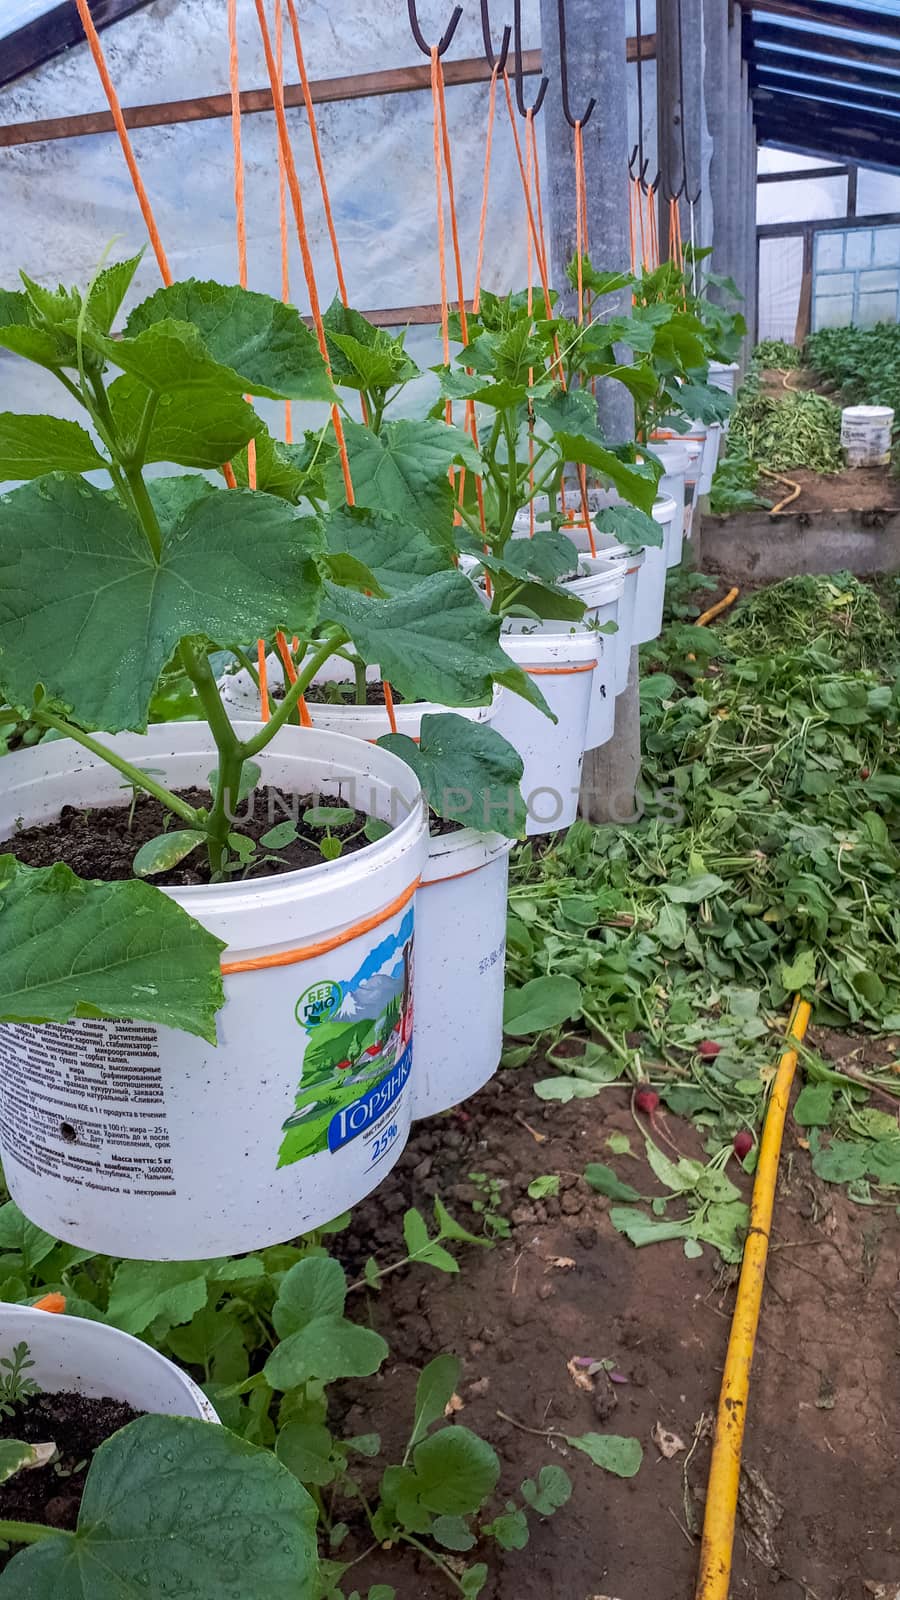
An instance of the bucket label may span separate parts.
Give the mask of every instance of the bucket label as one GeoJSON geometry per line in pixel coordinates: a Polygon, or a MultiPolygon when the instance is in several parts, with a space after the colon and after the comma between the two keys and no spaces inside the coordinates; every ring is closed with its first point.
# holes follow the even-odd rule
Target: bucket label
{"type": "Polygon", "coordinates": [[[397,930],[374,946],[356,972],[345,981],[326,979],[313,984],[298,997],[294,1015],[304,1035],[301,1075],[293,1110],[283,1123],[278,1168],[285,1167],[314,1154],[339,1151],[356,1138],[372,1141],[371,1161],[381,1160],[400,1132],[391,1116],[409,1080],[412,1063],[413,996],[413,908],[407,910],[397,930]]]}

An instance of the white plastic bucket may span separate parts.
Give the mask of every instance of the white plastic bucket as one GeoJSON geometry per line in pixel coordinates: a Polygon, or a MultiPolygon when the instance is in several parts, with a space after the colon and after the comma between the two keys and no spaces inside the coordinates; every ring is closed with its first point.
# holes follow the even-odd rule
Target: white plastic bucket
{"type": "MultiPolygon", "coordinates": [[[[373,742],[392,730],[386,706],[308,701],[307,706],[313,726],[323,730],[373,742]]],[[[490,725],[504,689],[495,685],[492,701],[485,706],[456,708],[429,702],[394,702],[396,731],[418,739],[421,720],[424,715],[451,711],[467,720],[490,725]]],[[[220,695],[231,717],[255,720],[259,713],[259,693],[251,676],[244,668],[219,680],[220,695]]],[[[317,674],[315,682],[350,682],[352,674],[347,663],[339,660],[329,662],[330,670],[327,678],[317,674]]],[[[280,661],[270,655],[267,663],[269,692],[284,689],[284,674],[280,661]]],[[[377,667],[367,669],[367,682],[380,682],[380,675],[377,667]]]]}
{"type": "Polygon", "coordinates": [[[652,447],[654,455],[662,462],[665,470],[658,483],[658,494],[671,496],[675,503],[675,514],[666,528],[666,560],[667,568],[679,565],[682,559],[685,523],[688,475],[691,469],[691,452],[676,440],[655,442],[652,447]]]}
{"type": "Polygon", "coordinates": [[[5,1303],[0,1306],[0,1357],[8,1358],[17,1343],[26,1342],[34,1365],[27,1375],[46,1393],[76,1393],[93,1398],[108,1398],[129,1404],[136,1411],[189,1417],[213,1423],[219,1420],[209,1400],[185,1373],[148,1344],[111,1326],[91,1320],[5,1303]]]}
{"type": "MultiPolygon", "coordinates": [[[[667,567],[666,553],[670,538],[669,529],[676,513],[676,503],[670,495],[658,497],[652,509],[653,520],[663,528],[663,542],[661,547],[647,546],[643,552],[644,558],[637,575],[633,617],[630,635],[630,646],[644,643],[657,637],[661,627],[667,567]]],[[[623,503],[615,491],[609,491],[603,497],[605,505],[612,506],[623,503]]],[[[582,527],[570,530],[570,535],[578,545],[586,538],[586,530],[582,527]]]]}
{"type": "Polygon", "coordinates": [[[494,727],[517,749],[525,765],[521,788],[528,812],[526,831],[530,836],[568,827],[576,817],[593,677],[597,662],[597,633],[585,630],[561,634],[506,635],[500,639],[505,652],[535,681],[558,720],[556,725],[519,695],[509,694],[501,702],[494,727]]]}
{"type": "MultiPolygon", "coordinates": [[[[197,1259],[233,1254],[292,1238],[331,1219],[367,1195],[392,1167],[407,1140],[411,1099],[413,896],[427,856],[427,824],[420,788],[410,769],[386,750],[334,734],[283,727],[259,758],[263,784],[339,798],[385,820],[403,817],[383,839],[335,861],[276,877],[164,891],[227,945],[224,955],[226,1003],[218,1015],[218,1048],[183,1032],[139,1023],[93,1020],[57,1026],[0,1026],[0,1149],[9,1190],[27,1217],[62,1240],[106,1254],[147,1259],[197,1259]]],[[[19,817],[28,825],[57,817],[62,805],[127,804],[119,773],[71,741],[57,741],[4,757],[0,837],[11,834],[19,817]]],[[[152,726],[146,735],[96,736],[136,764],[154,768],[175,789],[204,783],[216,755],[206,724],[172,723],[152,726]]],[[[239,736],[250,738],[259,724],[237,724],[239,736]]]]}
{"type": "MultiPolygon", "coordinates": [[[[581,631],[584,627],[598,628],[613,623],[614,633],[597,633],[597,669],[594,673],[585,749],[595,749],[613,737],[619,663],[618,635],[620,628],[620,606],[624,593],[627,565],[624,560],[613,561],[607,556],[579,557],[580,577],[564,582],[564,588],[582,601],[585,607],[583,617],[569,628],[569,632],[581,631]]],[[[554,620],[535,621],[524,618],[507,617],[502,624],[501,634],[559,633],[566,625],[554,620]]]]}
{"type": "Polygon", "coordinates": [[[433,838],[417,901],[414,1045],[416,1061],[413,1094],[413,1118],[431,1116],[456,1105],[481,1088],[497,1069],[501,1057],[509,851],[513,841],[498,834],[484,834],[467,829],[433,838]]]}
{"type": "Polygon", "coordinates": [[[734,396],[739,370],[738,362],[722,363],[712,360],[709,364],[708,381],[709,385],[734,396]]]}
{"type": "Polygon", "coordinates": [[[722,435],[722,423],[714,422],[708,425],[704,446],[697,491],[698,496],[709,493],[717,464],[722,435]]]}
{"type": "Polygon", "coordinates": [[[841,417],[841,442],[847,466],[853,468],[889,465],[891,457],[892,432],[895,414],[892,408],[884,406],[860,406],[844,407],[841,417]]]}

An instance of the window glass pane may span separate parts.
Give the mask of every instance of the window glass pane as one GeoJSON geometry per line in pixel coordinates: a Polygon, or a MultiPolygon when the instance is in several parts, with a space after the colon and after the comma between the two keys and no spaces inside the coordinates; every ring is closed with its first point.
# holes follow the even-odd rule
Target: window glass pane
{"type": "Polygon", "coordinates": [[[852,295],[855,282],[855,274],[848,272],[840,273],[817,273],[815,287],[816,293],[829,295],[844,294],[852,295]]]}
{"type": "Polygon", "coordinates": [[[815,250],[815,262],[817,271],[840,270],[844,264],[844,245],[845,235],[841,232],[828,232],[817,235],[815,250]]]}
{"type": "Polygon", "coordinates": [[[900,212],[900,173],[887,173],[867,170],[860,167],[858,178],[858,192],[857,211],[860,216],[872,213],[900,212]]]}
{"type": "Polygon", "coordinates": [[[867,326],[881,322],[897,321],[899,292],[895,291],[891,293],[885,292],[860,295],[856,320],[860,326],[867,326]]]}
{"type": "Polygon", "coordinates": [[[879,265],[900,265],[900,227],[885,227],[874,230],[874,262],[879,265]]]}
{"type": "Polygon", "coordinates": [[[845,256],[845,264],[849,267],[866,267],[871,264],[872,256],[872,230],[862,230],[848,233],[846,237],[845,256]]]}
{"type": "Polygon", "coordinates": [[[875,291],[897,289],[900,284],[900,267],[893,269],[888,268],[860,272],[859,285],[861,293],[870,293],[875,291]]]}
{"type": "Polygon", "coordinates": [[[813,322],[814,329],[835,326],[846,326],[851,323],[853,310],[853,295],[842,295],[840,296],[816,296],[814,303],[813,322]]]}

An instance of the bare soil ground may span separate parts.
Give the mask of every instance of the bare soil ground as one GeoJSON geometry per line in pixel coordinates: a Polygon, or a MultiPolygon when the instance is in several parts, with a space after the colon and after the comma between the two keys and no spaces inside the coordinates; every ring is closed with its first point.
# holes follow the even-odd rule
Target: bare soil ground
{"type": "MultiPolygon", "coordinates": [[[[581,1176],[588,1160],[604,1160],[644,1194],[656,1189],[643,1160],[611,1155],[604,1141],[618,1130],[640,1148],[625,1088],[611,1087],[595,1100],[544,1106],[532,1094],[533,1071],[503,1072],[462,1111],[419,1125],[397,1170],[355,1216],[338,1249],[352,1273],[372,1251],[385,1259],[402,1253],[401,1215],[411,1203],[426,1211],[436,1191],[466,1225],[480,1226],[469,1205],[482,1194],[468,1174],[479,1171],[499,1180],[512,1237],[483,1252],[468,1246],[457,1278],[417,1269],[388,1278],[369,1315],[393,1347],[379,1388],[368,1384],[344,1423],[356,1432],[375,1428],[401,1449],[408,1430],[417,1372],[434,1354],[450,1350],[464,1359],[459,1418],[491,1441],[502,1459],[501,1490],[511,1491],[548,1461],[563,1462],[574,1483],[573,1500],[550,1521],[535,1524],[525,1551],[490,1555],[489,1600],[692,1600],[711,1436],[737,1278],[708,1246],[699,1260],[686,1260],[680,1242],[634,1249],[608,1219],[609,1201],[593,1193],[581,1176]],[[628,1482],[606,1475],[562,1437],[590,1431],[637,1435],[646,1452],[640,1473],[628,1482]],[[574,1355],[612,1360],[618,1382],[601,1373],[591,1387],[578,1386],[567,1367],[574,1355]],[[528,1182],[542,1174],[560,1174],[559,1196],[536,1202],[527,1197],[528,1182]],[[658,1423],[686,1447],[667,1460],[652,1440],[658,1423]]],[[[750,1403],[731,1600],[896,1600],[900,1592],[900,1380],[899,1222],[895,1208],[861,1208],[813,1175],[801,1128],[788,1124],[750,1403]]],[[[363,1595],[369,1583],[394,1583],[399,1600],[438,1600],[449,1593],[446,1579],[427,1565],[381,1550],[353,1574],[363,1595]]],[[[862,1041],[818,1033],[815,1046],[837,1057],[858,1050],[862,1041]]],[[[670,1117],[668,1129],[685,1154],[700,1152],[695,1129],[670,1117]]]]}

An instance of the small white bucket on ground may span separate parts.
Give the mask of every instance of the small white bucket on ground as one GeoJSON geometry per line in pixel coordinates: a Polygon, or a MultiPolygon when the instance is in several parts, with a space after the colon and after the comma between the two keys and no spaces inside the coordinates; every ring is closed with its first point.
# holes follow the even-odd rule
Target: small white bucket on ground
{"type": "Polygon", "coordinates": [[[579,632],[550,634],[504,635],[500,643],[512,660],[533,678],[558,720],[556,724],[517,694],[505,695],[493,726],[516,748],[525,765],[521,788],[528,812],[526,832],[530,835],[554,831],[569,826],[576,817],[593,677],[597,664],[597,641],[603,637],[587,629],[579,632]]]}
{"type": "Polygon", "coordinates": [[[738,362],[726,363],[711,361],[709,365],[708,382],[710,386],[719,389],[734,396],[739,370],[738,362]]]}
{"type": "Polygon", "coordinates": [[[847,467],[853,468],[889,465],[891,457],[892,432],[895,414],[892,408],[884,406],[860,406],[844,407],[841,417],[841,442],[847,467]]]}
{"type": "Polygon", "coordinates": [[[76,1393],[92,1398],[108,1398],[123,1402],[140,1412],[182,1416],[217,1424],[218,1418],[209,1400],[185,1373],[148,1344],[111,1326],[88,1319],[3,1303],[0,1307],[0,1357],[8,1358],[17,1343],[26,1342],[34,1365],[28,1374],[44,1393],[76,1393]]]}
{"type": "Polygon", "coordinates": [[[413,1092],[413,1118],[431,1116],[456,1105],[481,1088],[497,1069],[501,1057],[509,854],[513,841],[496,833],[486,834],[467,829],[431,839],[429,855],[417,899],[414,1041],[416,1064],[413,1092]]]}
{"type": "MultiPolygon", "coordinates": [[[[203,1259],[283,1242],[328,1221],[366,1196],[394,1165],[408,1137],[412,1071],[413,899],[429,848],[424,802],[412,770],[386,750],[335,734],[283,727],[259,758],[263,784],[293,794],[320,793],[384,820],[401,819],[384,838],[338,860],[271,878],[164,890],[228,946],[223,953],[226,1001],[217,1018],[218,1046],[171,1028],[101,1019],[58,1025],[0,1025],[0,1150],[9,1191],[27,1217],[60,1239],[104,1254],[143,1259],[203,1259]]],[[[4,757],[0,835],[58,817],[62,806],[127,805],[120,773],[69,740],[47,743],[4,757]]],[[[204,785],[217,756],[206,724],[168,722],[139,735],[96,736],[136,765],[150,767],[173,789],[204,785]]],[[[259,724],[237,723],[238,736],[249,739],[259,724]]]]}

